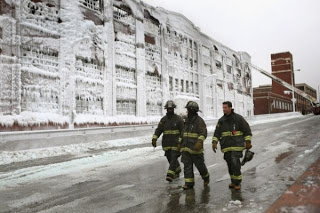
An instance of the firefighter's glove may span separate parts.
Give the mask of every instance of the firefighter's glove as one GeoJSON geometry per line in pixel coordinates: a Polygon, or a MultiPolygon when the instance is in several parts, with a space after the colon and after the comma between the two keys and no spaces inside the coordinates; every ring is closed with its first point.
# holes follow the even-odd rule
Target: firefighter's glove
{"type": "Polygon", "coordinates": [[[196,151],[200,151],[203,147],[203,141],[202,140],[198,140],[194,146],[193,150],[196,151]]]}
{"type": "Polygon", "coordinates": [[[246,146],[247,151],[248,150],[252,148],[251,141],[247,140],[246,142],[245,140],[246,146]]]}
{"type": "Polygon", "coordinates": [[[217,147],[217,142],[213,142],[212,144],[212,148],[215,153],[216,153],[217,147]]]}
{"type": "Polygon", "coordinates": [[[152,146],[155,147],[157,146],[156,143],[157,140],[156,139],[152,139],[152,146]]]}

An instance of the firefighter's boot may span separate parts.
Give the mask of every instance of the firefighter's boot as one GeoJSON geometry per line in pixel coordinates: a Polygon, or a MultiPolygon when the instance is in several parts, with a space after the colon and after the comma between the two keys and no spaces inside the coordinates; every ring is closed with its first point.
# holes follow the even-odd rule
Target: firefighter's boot
{"type": "Polygon", "coordinates": [[[185,190],[192,189],[194,187],[190,185],[185,185],[181,187],[185,190]]]}
{"type": "Polygon", "coordinates": [[[229,188],[234,188],[235,186],[235,184],[231,183],[229,184],[229,188]]]}
{"type": "Polygon", "coordinates": [[[234,188],[236,190],[240,190],[241,188],[241,186],[239,185],[235,185],[234,188]]]}
{"type": "Polygon", "coordinates": [[[170,176],[167,176],[166,179],[168,182],[172,182],[173,180],[174,179],[170,176]]]}

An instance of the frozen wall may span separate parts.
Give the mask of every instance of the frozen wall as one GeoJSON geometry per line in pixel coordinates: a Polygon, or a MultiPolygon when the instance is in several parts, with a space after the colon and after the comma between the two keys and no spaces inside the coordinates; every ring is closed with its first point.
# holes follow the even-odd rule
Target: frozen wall
{"type": "Polygon", "coordinates": [[[199,29],[183,15],[167,11],[161,8],[154,8],[144,3],[131,0],[70,0],[66,1],[52,0],[1,0],[0,21],[0,70],[1,100],[0,105],[2,120],[16,121],[17,114],[28,113],[35,120],[45,113],[46,117],[54,117],[55,123],[69,123],[70,127],[83,124],[107,124],[112,121],[117,123],[117,119],[122,122],[146,122],[156,120],[165,113],[163,106],[170,98],[178,103],[177,114],[185,114],[184,106],[190,100],[198,101],[204,117],[218,117],[222,115],[221,105],[224,100],[232,101],[236,111],[245,116],[251,115],[253,111],[250,55],[244,52],[237,52],[201,33],[199,29]]]}

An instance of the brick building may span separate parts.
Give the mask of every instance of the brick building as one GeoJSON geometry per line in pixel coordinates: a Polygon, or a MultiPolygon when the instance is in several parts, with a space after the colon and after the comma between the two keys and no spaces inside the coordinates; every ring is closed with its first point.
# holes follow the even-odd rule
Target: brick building
{"type": "MultiPolygon", "coordinates": [[[[311,107],[312,107],[310,102],[304,98],[299,95],[296,94],[296,100],[297,98],[296,106],[296,110],[302,112],[304,108],[305,109],[308,110],[305,112],[311,112],[311,107]]],[[[295,87],[311,96],[315,98],[317,98],[317,93],[316,89],[313,88],[307,84],[303,83],[299,84],[296,84],[295,87]]]]}
{"type": "MultiPolygon", "coordinates": [[[[256,88],[253,88],[254,106],[254,115],[263,114],[277,113],[284,112],[288,112],[293,111],[292,100],[292,95],[291,90],[287,88],[272,80],[272,85],[262,85],[256,88]]],[[[316,98],[317,97],[316,90],[306,84],[295,84],[295,76],[293,64],[292,54],[289,52],[284,52],[280,53],[276,53],[271,55],[271,59],[272,75],[273,75],[283,80],[289,84],[292,85],[292,84],[297,88],[316,98]]],[[[308,100],[297,94],[294,95],[296,100],[295,105],[296,111],[299,111],[303,113],[307,113],[311,112],[311,106],[308,100]]]]}

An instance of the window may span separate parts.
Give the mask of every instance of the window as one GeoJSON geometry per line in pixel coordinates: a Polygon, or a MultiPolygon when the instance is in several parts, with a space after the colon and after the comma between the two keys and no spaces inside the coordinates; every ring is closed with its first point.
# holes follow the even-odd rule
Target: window
{"type": "Polygon", "coordinates": [[[222,68],[222,63],[221,62],[216,60],[215,63],[217,68],[220,69],[222,68]]]}
{"type": "Polygon", "coordinates": [[[113,6],[114,11],[113,13],[114,19],[122,22],[133,24],[135,24],[134,21],[134,19],[132,15],[131,15],[132,13],[130,9],[130,8],[124,6],[120,8],[113,6]]]}
{"type": "Polygon", "coordinates": [[[197,45],[195,41],[194,44],[194,51],[197,51],[197,45]]]}
{"type": "Polygon", "coordinates": [[[155,38],[152,36],[146,35],[145,33],[145,43],[149,43],[150,44],[155,45],[155,38]]]}
{"type": "Polygon", "coordinates": [[[177,91],[178,93],[179,89],[179,84],[178,79],[175,79],[175,91],[177,91]]]}
{"type": "Polygon", "coordinates": [[[198,94],[199,94],[199,92],[198,83],[195,83],[195,93],[198,94]]]}
{"type": "Polygon", "coordinates": [[[194,93],[194,85],[193,81],[189,82],[191,83],[190,86],[190,92],[193,93],[194,93]]]}
{"type": "Polygon", "coordinates": [[[117,114],[122,115],[135,115],[136,113],[136,101],[121,100],[117,100],[116,105],[117,110],[117,114]]]}
{"type": "Polygon", "coordinates": [[[90,9],[95,11],[99,11],[100,13],[100,4],[99,0],[80,0],[81,3],[86,7],[90,9]]]}
{"type": "Polygon", "coordinates": [[[181,79],[181,92],[184,92],[184,81],[185,80],[181,79]]]}
{"type": "Polygon", "coordinates": [[[232,72],[232,67],[229,65],[227,65],[227,72],[231,74],[232,72]]]}
{"type": "Polygon", "coordinates": [[[241,70],[237,69],[237,77],[240,78],[241,76],[241,70]]]}
{"type": "Polygon", "coordinates": [[[189,89],[189,81],[186,81],[186,92],[189,93],[190,92],[189,89]]]}
{"type": "Polygon", "coordinates": [[[190,67],[193,67],[193,60],[191,59],[189,59],[190,63],[190,67]]]}
{"type": "Polygon", "coordinates": [[[169,90],[172,91],[173,91],[173,79],[170,75],[169,80],[169,90]]]}

